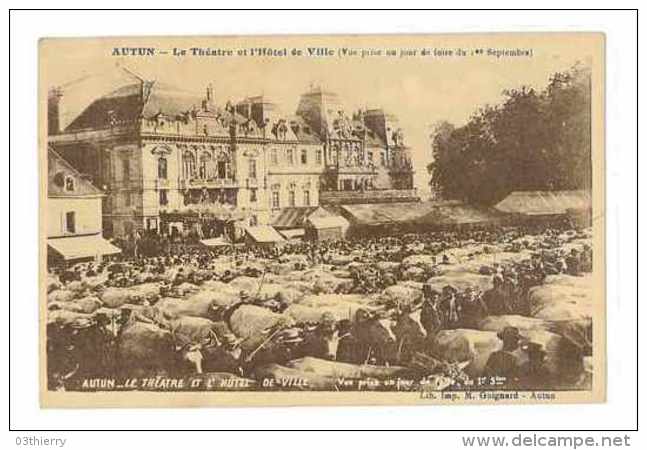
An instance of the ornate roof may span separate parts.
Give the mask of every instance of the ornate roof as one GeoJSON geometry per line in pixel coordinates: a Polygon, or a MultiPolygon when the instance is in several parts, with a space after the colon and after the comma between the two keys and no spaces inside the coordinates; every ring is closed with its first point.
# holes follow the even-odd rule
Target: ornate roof
{"type": "Polygon", "coordinates": [[[170,118],[174,118],[198,109],[203,99],[200,95],[162,83],[153,81],[149,81],[133,83],[122,87],[93,101],[87,108],[68,125],[65,131],[72,131],[91,128],[97,129],[106,128],[120,123],[131,122],[141,118],[151,119],[161,114],[170,118]]]}

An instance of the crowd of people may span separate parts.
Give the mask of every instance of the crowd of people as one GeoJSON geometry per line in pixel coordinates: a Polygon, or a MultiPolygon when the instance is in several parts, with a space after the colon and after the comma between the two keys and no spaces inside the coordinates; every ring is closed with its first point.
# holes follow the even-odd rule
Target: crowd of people
{"type": "MultiPolygon", "coordinates": [[[[428,340],[442,331],[461,328],[476,329],[480,320],[491,315],[529,315],[528,291],[534,286],[541,285],[549,274],[566,274],[573,276],[592,271],[592,250],[590,246],[563,252],[559,236],[566,232],[577,238],[587,237],[574,230],[536,226],[426,232],[319,242],[296,242],[270,248],[230,246],[210,248],[186,242],[169,245],[149,246],[146,256],[139,252],[101,263],[82,263],[70,267],[52,268],[50,276],[62,287],[92,279],[102,280],[91,291],[98,293],[107,288],[127,288],[149,283],[158,283],[160,292],[144,299],[129,299],[139,307],[123,306],[117,318],[100,311],[93,315],[94,323],[105,340],[115,342],[129,326],[138,323],[153,325],[163,330],[173,330],[172,319],[155,307],[164,298],[182,298],[185,284],[198,286],[210,280],[228,283],[240,276],[262,278],[277,265],[289,263],[295,272],[325,265],[331,272],[342,271],[352,282],[345,285],[340,294],[377,294],[408,279],[402,263],[412,255],[430,255],[435,263],[426,267],[421,279],[435,279],[437,269],[452,263],[447,251],[473,244],[483,244],[483,251],[530,252],[530,258],[514,263],[496,263],[481,267],[480,274],[491,277],[492,288],[484,291],[472,285],[461,289],[449,284],[439,289],[432,283],[422,283],[422,297],[411,302],[386,301],[378,312],[358,310],[353,318],[338,320],[325,315],[317,322],[267,330],[258,347],[251,351],[241,350],[241,339],[228,328],[207,337],[208,344],[183,346],[184,362],[199,359],[200,370],[215,370],[248,377],[262,363],[288,361],[298,356],[309,355],[326,358],[331,356],[330,345],[334,341],[334,360],[357,363],[413,365],[418,348],[403,349],[401,343],[393,358],[371,344],[371,326],[384,317],[399,318],[419,312],[419,321],[428,340]],[[226,257],[231,264],[225,270],[214,269],[226,257]],[[523,240],[528,236],[540,236],[541,239],[523,240]]],[[[504,347],[489,357],[485,373],[489,376],[525,377],[526,382],[542,375],[544,349],[536,342],[520,344],[518,328],[508,327],[499,334],[504,347]],[[513,353],[523,346],[529,361],[522,366],[513,353]]],[[[227,323],[234,312],[243,305],[253,305],[281,315],[290,305],[281,291],[268,299],[241,289],[237,301],[225,306],[213,306],[208,319],[215,323],[227,323]]],[[[61,326],[48,328],[48,340],[67,341],[70,335],[61,326]]],[[[60,384],[66,370],[60,367],[49,371],[56,383],[60,384]]],[[[53,354],[61,348],[52,342],[48,347],[53,354]]],[[[97,343],[96,333],[89,342],[97,343]]]]}

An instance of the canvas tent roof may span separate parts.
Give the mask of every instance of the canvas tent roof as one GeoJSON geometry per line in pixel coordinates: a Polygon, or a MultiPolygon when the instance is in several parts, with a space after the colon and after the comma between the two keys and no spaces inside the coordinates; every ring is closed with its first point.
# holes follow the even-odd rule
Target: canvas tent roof
{"type": "Polygon", "coordinates": [[[230,245],[230,241],[229,243],[225,238],[221,237],[216,237],[218,238],[213,238],[200,240],[200,243],[208,247],[215,247],[226,246],[230,245]]]}
{"type": "Polygon", "coordinates": [[[457,202],[407,202],[403,203],[369,204],[347,205],[341,206],[352,222],[361,225],[377,225],[399,223],[414,223],[432,225],[465,224],[483,223],[499,221],[501,214],[486,208],[479,208],[457,202]]]}
{"type": "Polygon", "coordinates": [[[290,229],[280,230],[279,233],[284,237],[287,239],[302,238],[305,234],[305,230],[302,228],[293,228],[295,229],[290,229]]]}
{"type": "Polygon", "coordinates": [[[513,192],[495,206],[497,210],[505,213],[535,215],[553,215],[564,214],[569,210],[583,210],[591,208],[591,198],[588,192],[581,190],[574,190],[572,191],[517,191],[513,192]]]}
{"type": "Polygon", "coordinates": [[[313,227],[318,229],[340,228],[338,227],[344,228],[348,226],[349,222],[341,216],[331,216],[327,217],[310,217],[307,222],[313,227]]]}
{"type": "Polygon", "coordinates": [[[370,225],[386,224],[411,221],[423,215],[431,210],[429,202],[420,202],[408,203],[359,204],[349,205],[344,205],[341,207],[348,215],[352,222],[357,224],[370,225]]]}
{"type": "Polygon", "coordinates": [[[261,243],[284,242],[284,239],[273,227],[265,225],[261,225],[259,226],[254,226],[246,227],[245,229],[248,234],[256,243],[261,243]]]}
{"type": "Polygon", "coordinates": [[[446,204],[436,206],[430,211],[418,218],[413,220],[413,222],[431,225],[461,225],[478,224],[495,223],[500,221],[505,215],[490,208],[479,207],[463,204],[446,204]]]}
{"type": "Polygon", "coordinates": [[[72,260],[76,259],[107,255],[112,255],[121,253],[120,249],[109,242],[99,235],[91,235],[87,236],[75,236],[47,239],[47,245],[59,253],[65,260],[72,260]]]}

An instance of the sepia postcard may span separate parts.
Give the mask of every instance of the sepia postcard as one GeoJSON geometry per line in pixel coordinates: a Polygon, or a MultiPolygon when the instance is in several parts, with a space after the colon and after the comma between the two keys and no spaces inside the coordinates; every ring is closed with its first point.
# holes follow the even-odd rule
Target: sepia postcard
{"type": "Polygon", "coordinates": [[[605,280],[604,103],[605,39],[602,33],[502,33],[497,34],[214,36],[75,38],[43,38],[39,44],[40,271],[40,406],[50,408],[323,405],[542,404],[604,402],[606,389],[605,280]]]}

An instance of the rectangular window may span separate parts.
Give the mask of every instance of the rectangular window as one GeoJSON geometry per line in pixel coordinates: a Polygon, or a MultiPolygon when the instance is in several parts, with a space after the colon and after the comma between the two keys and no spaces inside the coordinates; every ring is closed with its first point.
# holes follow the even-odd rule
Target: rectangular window
{"type": "Polygon", "coordinates": [[[65,231],[68,233],[75,233],[76,231],[75,216],[75,212],[67,212],[65,215],[65,231]]]}
{"type": "Polygon", "coordinates": [[[275,166],[278,165],[278,153],[276,149],[272,149],[271,152],[271,165],[275,166]]]}
{"type": "Polygon", "coordinates": [[[159,204],[162,206],[166,206],[168,203],[168,195],[167,190],[160,190],[159,193],[159,204]]]}
{"type": "Polygon", "coordinates": [[[381,164],[382,166],[386,166],[386,156],[385,152],[382,152],[381,155],[381,164]]]}
{"type": "Polygon", "coordinates": [[[227,174],[227,166],[225,161],[218,161],[217,164],[217,177],[221,179],[225,179],[227,174]]]}
{"type": "Polygon", "coordinates": [[[122,162],[122,180],[126,182],[130,180],[130,161],[127,159],[123,159],[122,162]]]}
{"type": "Polygon", "coordinates": [[[250,202],[254,203],[255,202],[257,201],[257,189],[250,189],[250,202]]]}
{"type": "Polygon", "coordinates": [[[157,229],[157,219],[155,218],[148,218],[147,221],[147,229],[152,231],[156,231],[157,229]]]}
{"type": "Polygon", "coordinates": [[[274,191],[273,193],[272,191],[272,208],[275,209],[279,209],[280,207],[279,197],[279,193],[278,191],[274,191]]]}
{"type": "Polygon", "coordinates": [[[162,157],[160,157],[158,161],[158,178],[163,180],[167,179],[167,162],[166,158],[162,157]]]}
{"type": "Polygon", "coordinates": [[[316,163],[317,165],[321,165],[322,163],[322,150],[316,150],[316,163]]]}
{"type": "Polygon", "coordinates": [[[287,159],[287,163],[290,165],[294,165],[294,153],[293,149],[287,149],[286,153],[287,159]]]}
{"type": "Polygon", "coordinates": [[[290,207],[294,207],[295,205],[295,192],[296,191],[293,190],[289,191],[289,205],[290,207]]]}
{"type": "Polygon", "coordinates": [[[131,205],[131,195],[130,191],[125,191],[124,194],[124,206],[126,207],[130,207],[131,205]]]}
{"type": "Polygon", "coordinates": [[[304,206],[310,206],[310,192],[307,190],[305,190],[304,193],[304,206]]]}
{"type": "Polygon", "coordinates": [[[302,149],[301,152],[301,164],[306,165],[307,163],[307,151],[306,149],[302,149]]]}
{"type": "Polygon", "coordinates": [[[257,179],[256,160],[251,158],[249,160],[249,168],[248,172],[249,178],[253,179],[257,179]]]}

